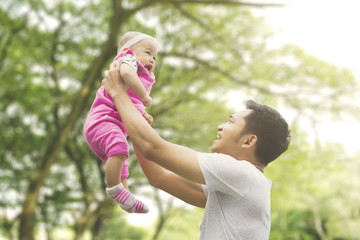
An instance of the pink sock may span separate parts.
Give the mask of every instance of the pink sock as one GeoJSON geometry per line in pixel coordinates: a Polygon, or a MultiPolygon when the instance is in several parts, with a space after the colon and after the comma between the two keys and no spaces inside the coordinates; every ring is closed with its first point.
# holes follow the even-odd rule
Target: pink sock
{"type": "Polygon", "coordinates": [[[142,202],[134,197],[131,192],[123,187],[122,183],[119,184],[110,188],[106,188],[107,195],[111,198],[116,202],[120,204],[120,207],[129,213],[147,213],[149,210],[148,206],[146,205],[142,202]]]}

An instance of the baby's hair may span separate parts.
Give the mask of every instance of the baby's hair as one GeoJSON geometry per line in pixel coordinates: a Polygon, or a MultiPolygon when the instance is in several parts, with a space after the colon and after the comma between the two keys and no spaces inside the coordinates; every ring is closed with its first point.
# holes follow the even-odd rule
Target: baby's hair
{"type": "Polygon", "coordinates": [[[136,36],[141,34],[140,32],[132,31],[128,31],[130,32],[126,32],[120,39],[118,45],[118,50],[118,54],[120,50],[123,45],[131,39],[135,37],[136,36]]]}

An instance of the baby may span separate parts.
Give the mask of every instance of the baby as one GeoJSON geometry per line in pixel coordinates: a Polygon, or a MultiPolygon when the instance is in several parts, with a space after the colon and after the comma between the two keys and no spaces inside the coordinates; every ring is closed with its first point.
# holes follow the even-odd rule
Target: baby
{"type": "MultiPolygon", "coordinates": [[[[103,83],[98,91],[85,123],[84,130],[85,137],[91,149],[105,164],[105,170],[107,186],[106,192],[109,197],[120,204],[121,208],[130,213],[146,213],[150,210],[144,203],[137,199],[129,190],[127,183],[127,177],[129,176],[128,165],[129,150],[127,142],[127,133],[114,103],[105,90],[103,83]]],[[[153,73],[156,58],[159,46],[158,42],[152,36],[137,32],[127,32],[121,38],[119,42],[117,55],[114,60],[115,61],[122,57],[122,63],[120,67],[120,73],[123,80],[129,88],[128,93],[133,103],[140,113],[148,120],[151,116],[146,113],[145,107],[150,105],[153,99],[149,96],[152,86],[155,81],[155,77],[153,73]]]]}

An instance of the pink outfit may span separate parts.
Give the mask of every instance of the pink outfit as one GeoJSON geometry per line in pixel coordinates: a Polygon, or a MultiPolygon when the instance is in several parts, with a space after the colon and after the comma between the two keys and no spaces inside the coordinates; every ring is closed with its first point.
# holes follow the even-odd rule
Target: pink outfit
{"type": "MultiPolygon", "coordinates": [[[[129,176],[128,167],[128,160],[129,153],[127,141],[126,139],[128,135],[122,122],[120,116],[112,99],[107,93],[102,82],[101,86],[97,91],[95,99],[88,115],[84,127],[84,134],[89,146],[96,155],[105,163],[109,157],[118,154],[122,154],[126,155],[126,160],[122,170],[121,177],[125,178],[129,176]]],[[[131,57],[129,54],[133,56],[136,60],[138,66],[133,66],[137,71],[137,73],[148,94],[150,94],[151,88],[155,81],[155,77],[153,73],[150,74],[146,68],[137,60],[135,54],[132,50],[127,49],[116,57],[114,61],[123,56],[131,57]]],[[[129,88],[128,93],[131,100],[140,113],[144,115],[145,108],[140,98],[129,88]]]]}

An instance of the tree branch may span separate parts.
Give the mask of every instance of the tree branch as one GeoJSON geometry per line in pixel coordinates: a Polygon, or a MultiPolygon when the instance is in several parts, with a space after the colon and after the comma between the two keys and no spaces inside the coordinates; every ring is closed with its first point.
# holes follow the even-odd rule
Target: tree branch
{"type": "Polygon", "coordinates": [[[209,0],[210,1],[204,0],[181,0],[179,1],[175,0],[171,0],[168,2],[175,3],[181,3],[179,4],[188,3],[202,4],[215,5],[232,5],[252,7],[262,8],[263,7],[280,7],[287,6],[287,4],[275,3],[262,3],[244,2],[240,1],[220,0],[213,0],[215,1],[209,0]]]}

